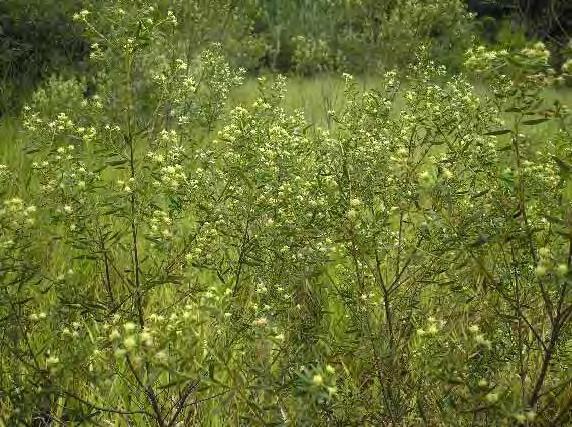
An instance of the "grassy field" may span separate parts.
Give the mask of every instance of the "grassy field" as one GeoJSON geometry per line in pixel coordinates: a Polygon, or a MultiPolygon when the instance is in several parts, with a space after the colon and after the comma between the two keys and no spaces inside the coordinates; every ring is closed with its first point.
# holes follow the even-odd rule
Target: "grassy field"
{"type": "MultiPolygon", "coordinates": [[[[317,126],[328,126],[332,124],[328,120],[328,110],[339,110],[345,106],[344,87],[344,80],[342,75],[319,75],[307,78],[301,77],[289,77],[287,81],[285,107],[289,110],[302,109],[308,122],[317,126]]],[[[24,166],[23,146],[26,142],[19,131],[19,120],[15,117],[5,117],[0,120],[0,137],[2,141],[0,148],[0,161],[14,165],[19,169],[24,166]]],[[[256,79],[251,78],[234,91],[227,103],[229,107],[253,102],[257,96],[257,90],[258,84],[256,79]]],[[[546,90],[545,95],[546,102],[550,103],[557,100],[568,106],[572,105],[572,89],[565,88],[551,89],[546,90]]],[[[365,90],[376,86],[378,79],[374,76],[358,77],[359,85],[365,90]]],[[[486,93],[486,88],[482,87],[478,89],[478,93],[486,93]]]]}

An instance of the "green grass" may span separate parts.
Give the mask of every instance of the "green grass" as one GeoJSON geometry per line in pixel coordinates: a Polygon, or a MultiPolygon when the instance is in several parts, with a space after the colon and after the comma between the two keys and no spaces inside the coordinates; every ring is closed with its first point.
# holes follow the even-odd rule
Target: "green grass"
{"type": "MultiPolygon", "coordinates": [[[[287,80],[287,93],[285,101],[286,107],[292,110],[301,109],[305,112],[306,118],[310,123],[321,125],[327,124],[327,114],[328,110],[339,109],[343,104],[343,91],[344,83],[341,76],[333,75],[321,75],[307,78],[296,77],[292,77],[287,80]]],[[[239,88],[234,93],[230,103],[248,103],[253,101],[257,96],[257,86],[258,84],[256,79],[249,79],[239,88]]]]}
{"type": "MultiPolygon", "coordinates": [[[[300,109],[304,111],[306,119],[310,124],[321,126],[328,126],[328,110],[340,110],[344,104],[344,80],[340,75],[326,74],[309,77],[290,77],[287,81],[287,93],[285,101],[286,108],[290,110],[300,109]]],[[[0,162],[9,165],[13,170],[18,171],[24,170],[27,162],[23,150],[25,143],[21,137],[19,119],[16,117],[6,116],[0,119],[0,162]]],[[[257,79],[250,78],[243,85],[234,91],[228,103],[229,106],[251,103],[257,98],[257,79]]],[[[572,107],[572,88],[548,89],[545,98],[549,104],[557,100],[566,105],[572,107]]],[[[360,77],[358,80],[361,87],[366,88],[374,88],[378,80],[374,75],[360,77]]],[[[545,133],[548,138],[555,130],[555,124],[548,127],[540,127],[534,133],[545,133]]]]}
{"type": "Polygon", "coordinates": [[[17,118],[5,116],[0,121],[0,161],[3,163],[10,164],[11,167],[18,168],[21,164],[23,158],[21,150],[21,138],[19,138],[19,123],[17,118]]]}
{"type": "MultiPolygon", "coordinates": [[[[328,117],[328,111],[333,110],[340,111],[344,105],[344,80],[342,76],[333,74],[324,74],[311,77],[289,77],[287,81],[287,92],[284,104],[288,111],[302,110],[308,123],[315,126],[330,127],[332,124],[328,117]]],[[[29,160],[24,151],[27,142],[21,131],[21,123],[19,117],[11,116],[0,117],[0,164],[7,164],[18,179],[14,183],[13,188],[20,187],[21,192],[21,184],[26,182],[28,174],[29,160]]],[[[238,88],[233,91],[227,106],[247,105],[257,98],[258,81],[254,78],[249,78],[238,88]]],[[[548,106],[557,100],[567,106],[572,107],[572,88],[548,89],[545,98],[548,106]]],[[[530,129],[532,136],[540,142],[551,137],[557,130],[557,123],[551,123],[530,129]]],[[[358,77],[359,86],[366,89],[375,87],[380,78],[370,75],[358,77]]],[[[478,92],[487,90],[477,86],[478,92]]]]}

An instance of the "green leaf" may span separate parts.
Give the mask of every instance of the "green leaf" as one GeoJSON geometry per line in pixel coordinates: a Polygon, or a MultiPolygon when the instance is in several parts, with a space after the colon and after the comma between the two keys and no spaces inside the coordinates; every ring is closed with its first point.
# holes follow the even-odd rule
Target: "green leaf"
{"type": "Polygon", "coordinates": [[[512,132],[508,129],[500,129],[498,130],[494,130],[486,133],[483,135],[491,136],[495,136],[507,134],[512,132]]]}
{"type": "Polygon", "coordinates": [[[125,159],[121,159],[123,160],[113,160],[106,162],[107,165],[114,166],[122,165],[128,162],[127,161],[126,159],[125,159]]]}
{"type": "Polygon", "coordinates": [[[482,196],[487,194],[490,190],[488,189],[484,189],[486,190],[481,191],[476,194],[472,196],[472,199],[474,199],[482,196]]]}
{"type": "Polygon", "coordinates": [[[545,218],[550,222],[554,224],[563,225],[566,223],[561,219],[550,215],[544,215],[545,218]]]}
{"type": "Polygon", "coordinates": [[[107,210],[103,212],[102,213],[103,216],[107,216],[115,214],[122,211],[122,208],[120,207],[116,208],[114,208],[107,210]]]}
{"type": "Polygon", "coordinates": [[[94,255],[90,255],[86,254],[87,255],[79,255],[72,258],[72,259],[77,260],[100,260],[100,257],[94,255]]]}
{"type": "Polygon", "coordinates": [[[512,150],[513,147],[512,144],[507,144],[509,145],[506,145],[498,149],[499,152],[509,151],[512,150]]]}
{"type": "Polygon", "coordinates": [[[522,108],[516,107],[511,107],[506,109],[505,108],[505,112],[521,112],[522,110],[522,108]]]}
{"type": "Polygon", "coordinates": [[[572,239],[572,232],[565,230],[555,230],[556,233],[567,238],[572,239]]]}
{"type": "Polygon", "coordinates": [[[208,368],[208,375],[209,379],[214,380],[215,378],[215,368],[214,363],[210,362],[208,368]]]}
{"type": "Polygon", "coordinates": [[[27,154],[33,154],[40,151],[41,149],[37,147],[30,147],[32,148],[27,148],[23,151],[27,154]]]}
{"type": "Polygon", "coordinates": [[[523,125],[536,125],[545,122],[549,120],[548,118],[538,118],[540,119],[535,119],[527,120],[522,122],[523,125]]]}
{"type": "Polygon", "coordinates": [[[560,169],[560,174],[561,178],[566,179],[568,178],[572,170],[572,165],[569,164],[565,161],[555,156],[552,156],[552,158],[558,165],[560,169]]]}

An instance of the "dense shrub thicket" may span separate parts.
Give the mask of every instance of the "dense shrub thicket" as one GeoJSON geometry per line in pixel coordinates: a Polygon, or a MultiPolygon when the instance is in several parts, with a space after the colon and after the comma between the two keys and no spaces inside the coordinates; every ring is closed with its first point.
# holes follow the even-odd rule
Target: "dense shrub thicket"
{"type": "MultiPolygon", "coordinates": [[[[306,425],[566,425],[572,412],[572,271],[570,111],[559,103],[547,104],[541,91],[557,79],[548,64],[549,54],[542,43],[516,51],[474,48],[465,56],[467,68],[490,82],[491,91],[479,94],[464,75],[449,75],[421,48],[407,73],[387,72],[373,90],[362,90],[347,73],[344,109],[331,112],[328,130],[306,123],[303,112],[288,112],[283,108],[284,78],[260,79],[258,99],[245,105],[226,106],[231,89],[241,84],[244,72],[229,65],[219,44],[187,58],[178,48],[178,15],[151,3],[135,8],[114,6],[95,15],[84,9],[73,17],[87,31],[97,86],[88,97],[78,80],[54,79],[35,94],[23,117],[32,173],[20,182],[11,165],[0,165],[0,406],[0,422],[6,425],[306,425]],[[538,140],[534,129],[555,126],[554,137],[538,140]]],[[[568,61],[560,79],[572,70],[568,61]]]]}
{"type": "MultiPolygon", "coordinates": [[[[307,75],[327,71],[343,71],[365,73],[407,65],[413,58],[418,45],[431,46],[431,54],[440,62],[457,71],[462,63],[462,54],[475,37],[497,45],[522,46],[530,40],[549,41],[552,52],[561,52],[569,37],[572,26],[572,8],[563,0],[538,1],[528,0],[465,1],[459,0],[420,1],[366,0],[161,0],[157,6],[173,9],[180,23],[172,39],[190,58],[214,42],[221,43],[226,56],[233,65],[256,73],[263,69],[307,75]]],[[[3,82],[0,94],[0,113],[18,109],[38,83],[52,74],[73,74],[83,77],[92,77],[86,64],[87,42],[70,19],[71,12],[87,6],[97,16],[120,3],[95,0],[74,0],[63,2],[47,0],[5,0],[0,6],[0,75],[3,82]]],[[[102,31],[109,22],[97,21],[102,31]]],[[[555,62],[559,63],[561,56],[555,56],[555,62]]]]}
{"type": "Polygon", "coordinates": [[[70,16],[83,5],[81,0],[66,1],[36,0],[23,1],[17,0],[3,0],[0,4],[0,115],[19,107],[34,89],[37,83],[55,73],[62,75],[74,73],[85,73],[84,58],[89,49],[87,42],[83,39],[81,28],[73,24],[70,16]]]}
{"type": "MultiPolygon", "coordinates": [[[[402,67],[411,61],[419,44],[430,46],[432,57],[454,70],[459,69],[464,51],[471,45],[473,37],[482,38],[496,44],[524,44],[529,39],[566,41],[566,32],[571,28],[566,16],[570,11],[562,1],[552,0],[543,6],[525,7],[523,1],[497,1],[493,2],[450,0],[427,1],[411,0],[163,0],[156,2],[159,8],[172,8],[180,23],[170,38],[180,51],[180,56],[188,61],[211,43],[218,42],[232,65],[242,67],[254,73],[264,69],[305,75],[327,71],[367,73],[376,73],[380,68],[402,67]],[[477,12],[478,20],[469,12],[477,12]]],[[[111,22],[98,18],[119,5],[122,1],[76,0],[63,1],[41,0],[5,0],[0,5],[0,77],[2,84],[0,95],[0,112],[17,110],[39,82],[53,74],[73,74],[81,77],[94,78],[86,62],[88,43],[81,33],[81,28],[71,21],[72,12],[85,8],[92,10],[94,21],[103,32],[111,22]]],[[[127,10],[138,2],[124,2],[127,10]]],[[[556,51],[560,47],[553,43],[556,51]]]]}

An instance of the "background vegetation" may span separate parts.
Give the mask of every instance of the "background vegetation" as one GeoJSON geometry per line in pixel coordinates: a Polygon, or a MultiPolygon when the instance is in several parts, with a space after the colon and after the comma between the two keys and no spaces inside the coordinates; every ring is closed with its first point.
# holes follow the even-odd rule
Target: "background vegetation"
{"type": "MultiPolygon", "coordinates": [[[[243,67],[255,75],[266,70],[305,75],[330,71],[345,71],[360,74],[375,74],[381,69],[406,66],[412,59],[419,44],[431,46],[432,56],[451,70],[458,70],[464,53],[476,38],[497,45],[523,47],[530,40],[543,41],[549,46],[556,66],[563,63],[572,21],[572,11],[568,1],[502,0],[439,1],[303,0],[280,1],[270,0],[166,0],[158,3],[170,6],[181,22],[172,40],[191,58],[213,42],[221,43],[226,56],[234,66],[243,67]]],[[[93,0],[71,0],[63,2],[48,0],[4,0],[0,6],[0,48],[2,88],[0,95],[0,112],[6,112],[19,107],[38,83],[53,74],[93,78],[87,59],[89,44],[80,27],[71,20],[72,13],[83,8],[92,9],[96,20],[99,13],[113,7],[112,3],[93,0]]]]}
{"type": "Polygon", "coordinates": [[[58,425],[181,426],[192,425],[568,425],[572,423],[572,344],[571,115],[567,103],[572,75],[569,2],[521,0],[517,1],[221,0],[5,1],[0,6],[1,57],[0,191],[0,425],[58,425]]]}

